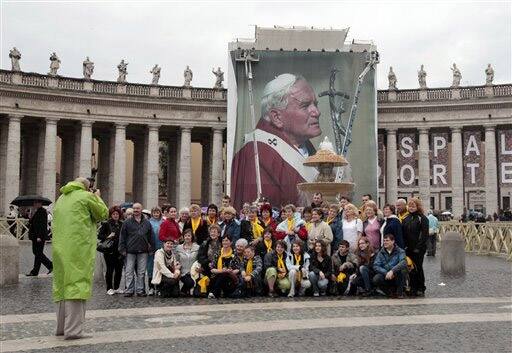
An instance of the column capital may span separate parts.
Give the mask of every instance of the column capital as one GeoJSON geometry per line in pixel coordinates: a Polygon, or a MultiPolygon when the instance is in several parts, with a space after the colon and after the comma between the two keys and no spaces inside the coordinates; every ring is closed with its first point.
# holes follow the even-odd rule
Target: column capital
{"type": "Polygon", "coordinates": [[[212,127],[213,132],[216,133],[223,133],[225,129],[224,127],[212,127]]]}
{"type": "Polygon", "coordinates": [[[153,131],[158,131],[161,125],[157,124],[147,124],[148,130],[153,131]]]}
{"type": "Polygon", "coordinates": [[[91,121],[81,121],[81,126],[84,127],[92,127],[93,122],[91,121]]]}
{"type": "Polygon", "coordinates": [[[61,119],[52,117],[50,118],[45,118],[46,125],[47,124],[57,124],[57,122],[61,119]]]}
{"type": "Polygon", "coordinates": [[[188,126],[180,126],[179,128],[181,132],[188,132],[190,133],[192,129],[192,127],[188,126]]]}
{"type": "Polygon", "coordinates": [[[125,129],[127,127],[128,123],[120,122],[116,122],[115,124],[114,122],[114,127],[117,129],[125,129]]]}
{"type": "Polygon", "coordinates": [[[451,132],[452,134],[456,133],[460,133],[462,132],[462,128],[460,127],[451,127],[451,132]]]}
{"type": "Polygon", "coordinates": [[[486,125],[485,127],[485,131],[488,132],[494,132],[496,128],[496,125],[486,125]]]}
{"type": "Polygon", "coordinates": [[[429,132],[429,128],[418,128],[419,133],[422,134],[428,134],[429,132]]]}
{"type": "Polygon", "coordinates": [[[396,128],[386,128],[386,132],[388,135],[391,134],[396,134],[398,129],[396,128]]]}
{"type": "Polygon", "coordinates": [[[8,116],[10,120],[15,121],[19,121],[17,122],[21,121],[21,120],[24,116],[25,115],[18,114],[9,114],[8,116]]]}

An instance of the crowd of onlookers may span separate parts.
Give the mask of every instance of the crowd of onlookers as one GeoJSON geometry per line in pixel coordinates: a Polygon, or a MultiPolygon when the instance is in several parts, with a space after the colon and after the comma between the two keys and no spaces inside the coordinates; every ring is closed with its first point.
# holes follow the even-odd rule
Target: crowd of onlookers
{"type": "Polygon", "coordinates": [[[297,207],[290,204],[276,210],[265,200],[252,204],[246,204],[238,211],[231,206],[229,197],[225,196],[220,207],[213,204],[203,209],[197,204],[178,210],[169,204],[146,211],[139,202],[126,209],[112,207],[109,212],[109,219],[101,225],[98,234],[99,242],[98,249],[105,253],[107,294],[123,293],[126,297],[153,295],[166,297],[189,296],[216,298],[221,297],[273,296],[373,295],[378,294],[392,297],[423,296],[426,290],[423,268],[423,256],[435,256],[438,220],[432,213],[424,210],[421,202],[418,198],[398,199],[394,205],[386,204],[381,211],[369,195],[363,196],[361,207],[356,207],[346,197],[335,203],[326,203],[318,192],[309,207],[297,207]],[[125,272],[125,284],[121,284],[123,267],[125,272]]]}

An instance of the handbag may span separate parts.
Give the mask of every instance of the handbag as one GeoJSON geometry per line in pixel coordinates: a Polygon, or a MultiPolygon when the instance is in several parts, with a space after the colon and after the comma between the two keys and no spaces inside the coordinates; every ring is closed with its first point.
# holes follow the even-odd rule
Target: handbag
{"type": "Polygon", "coordinates": [[[97,251],[104,253],[113,253],[114,249],[114,240],[112,239],[104,239],[106,240],[100,241],[97,244],[97,251]]]}

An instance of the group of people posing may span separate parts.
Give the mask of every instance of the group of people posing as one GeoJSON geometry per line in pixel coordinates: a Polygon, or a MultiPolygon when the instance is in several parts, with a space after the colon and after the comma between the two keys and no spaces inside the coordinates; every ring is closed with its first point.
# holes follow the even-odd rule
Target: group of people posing
{"type": "Polygon", "coordinates": [[[378,294],[392,297],[423,296],[426,288],[422,262],[429,246],[429,255],[435,255],[435,243],[437,223],[427,217],[419,199],[411,197],[407,202],[401,198],[393,205],[387,203],[381,211],[368,195],[363,196],[363,205],[358,209],[345,198],[333,204],[322,201],[322,194],[314,194],[312,206],[297,208],[290,203],[277,212],[269,203],[247,204],[238,212],[231,206],[229,197],[224,196],[220,210],[215,204],[210,204],[204,213],[197,204],[178,210],[174,206],[155,207],[146,215],[138,202],[126,211],[114,206],[109,211],[110,218],[99,228],[98,239],[109,246],[102,246],[107,267],[106,278],[108,294],[124,293],[126,297],[135,296],[157,295],[165,297],[192,296],[215,298],[221,297],[276,296],[371,295],[378,294]],[[120,288],[123,266],[125,271],[126,285],[120,288]],[[145,286],[147,272],[149,288],[145,286]]]}

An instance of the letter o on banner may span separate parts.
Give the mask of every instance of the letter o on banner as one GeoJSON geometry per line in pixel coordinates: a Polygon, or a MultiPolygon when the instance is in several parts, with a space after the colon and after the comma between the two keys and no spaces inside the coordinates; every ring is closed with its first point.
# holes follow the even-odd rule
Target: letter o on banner
{"type": "Polygon", "coordinates": [[[406,164],[401,167],[399,176],[402,183],[402,184],[407,185],[411,185],[413,184],[415,179],[415,175],[414,168],[410,165],[406,164]],[[410,178],[406,178],[407,175],[410,178]]]}

